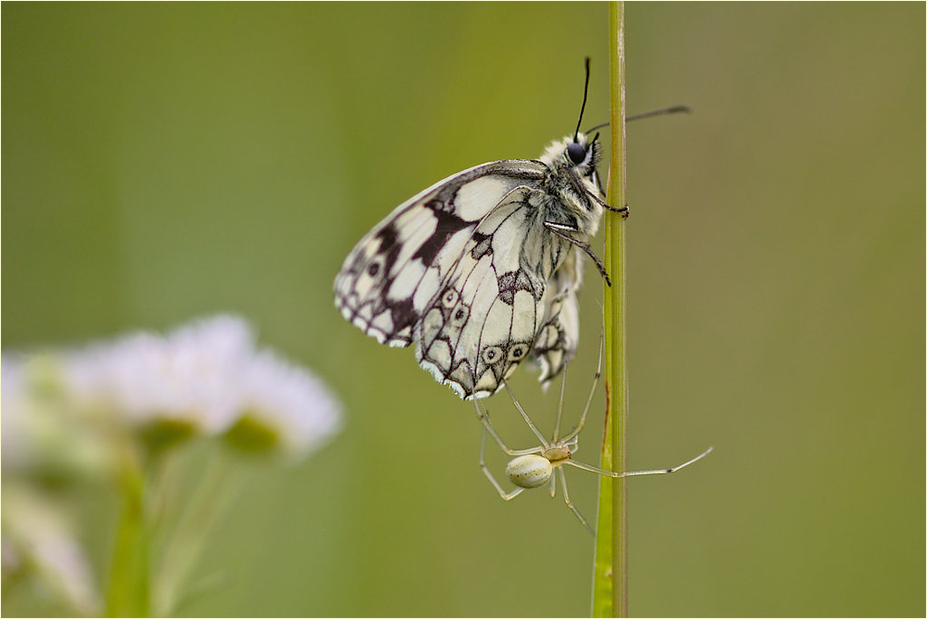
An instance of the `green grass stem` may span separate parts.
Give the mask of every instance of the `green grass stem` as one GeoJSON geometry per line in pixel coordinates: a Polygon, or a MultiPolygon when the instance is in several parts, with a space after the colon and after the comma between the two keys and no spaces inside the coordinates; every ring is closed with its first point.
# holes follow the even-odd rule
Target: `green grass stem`
{"type": "MultiPolygon", "coordinates": [[[[603,470],[627,471],[627,454],[626,450],[628,406],[626,296],[626,220],[621,214],[606,212],[605,217],[605,266],[612,279],[612,287],[605,286],[606,418],[601,463],[603,470]]],[[[628,617],[627,581],[627,503],[626,480],[601,477],[596,532],[592,615],[596,617],[628,617]]],[[[611,124],[611,159],[607,203],[618,208],[626,204],[626,175],[624,2],[610,2],[609,9],[611,124]]]]}
{"type": "Polygon", "coordinates": [[[145,500],[146,478],[136,454],[127,449],[124,454],[120,485],[122,497],[122,507],[114,542],[105,601],[105,614],[109,617],[149,617],[149,528],[147,522],[145,500]]]}

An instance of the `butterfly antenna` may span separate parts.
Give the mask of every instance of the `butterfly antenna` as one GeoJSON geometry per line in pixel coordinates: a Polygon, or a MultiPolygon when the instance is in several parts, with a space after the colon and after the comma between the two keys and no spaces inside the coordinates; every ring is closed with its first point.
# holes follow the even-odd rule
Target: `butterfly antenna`
{"type": "MultiPolygon", "coordinates": [[[[662,108],[626,117],[626,122],[661,115],[680,113],[691,113],[692,109],[687,106],[683,105],[679,105],[663,108],[662,108]]],[[[590,128],[585,131],[587,134],[598,129],[606,127],[610,125],[609,121],[590,128]]]]}
{"type": "Polygon", "coordinates": [[[581,110],[576,129],[574,133],[574,143],[578,142],[578,134],[587,100],[588,88],[590,77],[590,57],[585,57],[585,79],[583,100],[581,110]]]}
{"type": "Polygon", "coordinates": [[[684,105],[677,105],[669,107],[657,109],[642,113],[626,117],[626,122],[655,116],[679,113],[691,113],[692,109],[684,105]]]}

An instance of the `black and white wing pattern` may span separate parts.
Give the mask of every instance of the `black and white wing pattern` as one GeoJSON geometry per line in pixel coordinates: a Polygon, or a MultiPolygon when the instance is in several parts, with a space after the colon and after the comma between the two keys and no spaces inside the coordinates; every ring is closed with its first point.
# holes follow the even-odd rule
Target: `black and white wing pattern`
{"type": "Polygon", "coordinates": [[[542,302],[545,312],[536,336],[533,354],[541,366],[540,381],[545,383],[558,374],[571,359],[577,347],[579,335],[579,307],[577,293],[582,277],[582,256],[578,248],[572,248],[549,283],[542,302]]]}
{"type": "Polygon", "coordinates": [[[433,305],[444,282],[463,259],[467,245],[479,244],[484,238],[476,235],[476,229],[490,213],[505,206],[505,198],[518,188],[537,183],[544,171],[535,161],[499,161],[471,168],[441,181],[399,206],[385,219],[361,239],[346,259],[335,281],[335,303],[346,319],[380,342],[395,346],[407,346],[412,342],[413,330],[429,306],[433,305]]]}
{"type": "Polygon", "coordinates": [[[598,144],[579,133],[552,144],[540,160],[503,160],[476,166],[440,181],[401,205],[362,239],[347,257],[335,281],[335,304],[344,317],[364,332],[391,346],[407,346],[414,342],[418,363],[464,398],[492,395],[523,359],[532,358],[540,361],[543,381],[555,376],[574,353],[578,337],[578,308],[575,296],[581,280],[580,247],[589,252],[586,241],[595,233],[602,211],[595,171],[598,144]]]}

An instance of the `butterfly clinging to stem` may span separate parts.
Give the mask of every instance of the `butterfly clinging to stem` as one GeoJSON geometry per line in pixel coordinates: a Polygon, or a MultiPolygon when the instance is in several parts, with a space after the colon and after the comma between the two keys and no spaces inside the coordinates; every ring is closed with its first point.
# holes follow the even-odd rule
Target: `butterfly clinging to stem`
{"type": "Polygon", "coordinates": [[[596,168],[601,155],[598,134],[590,138],[579,130],[588,91],[590,62],[587,57],[583,104],[575,133],[550,144],[538,160],[508,159],[482,164],[457,173],[429,187],[399,206],[364,236],[346,258],[334,282],[335,304],[346,319],[381,343],[404,348],[414,342],[417,361],[440,382],[450,385],[461,398],[490,396],[524,359],[540,363],[542,383],[558,374],[576,351],[579,330],[577,293],[582,280],[582,253],[589,255],[608,282],[604,268],[589,246],[604,211],[627,212],[607,205],[596,168]]]}

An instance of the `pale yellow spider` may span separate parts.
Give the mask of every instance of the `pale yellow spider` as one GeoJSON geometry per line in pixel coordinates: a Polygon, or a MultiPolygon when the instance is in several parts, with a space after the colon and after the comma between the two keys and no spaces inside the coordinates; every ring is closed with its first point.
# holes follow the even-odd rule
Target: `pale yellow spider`
{"type": "Polygon", "coordinates": [[[510,449],[502,440],[493,427],[487,412],[482,409],[478,399],[474,400],[476,411],[484,429],[481,443],[480,466],[486,476],[504,500],[511,500],[526,489],[536,488],[550,482],[551,497],[556,496],[556,482],[555,469],[559,476],[565,503],[591,534],[593,529],[569,498],[563,464],[568,465],[604,476],[619,478],[635,476],[668,474],[679,470],[701,459],[713,450],[713,446],[694,458],[674,467],[663,469],[633,471],[620,473],[606,470],[572,459],[573,454],[578,450],[578,436],[584,425],[600,374],[601,366],[601,349],[599,363],[588,398],[579,421],[571,431],[561,438],[560,433],[566,372],[564,368],[555,426],[552,438],[549,442],[538,429],[527,414],[506,381],[504,385],[515,406],[528,426],[541,442],[540,446],[518,450],[510,449]],[[506,476],[517,488],[509,492],[505,491],[488,469],[484,460],[485,437],[488,432],[504,452],[512,457],[505,469],[506,476]]]}

